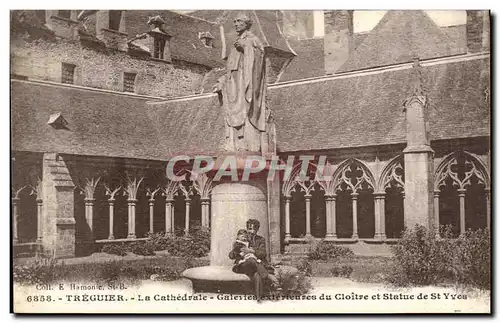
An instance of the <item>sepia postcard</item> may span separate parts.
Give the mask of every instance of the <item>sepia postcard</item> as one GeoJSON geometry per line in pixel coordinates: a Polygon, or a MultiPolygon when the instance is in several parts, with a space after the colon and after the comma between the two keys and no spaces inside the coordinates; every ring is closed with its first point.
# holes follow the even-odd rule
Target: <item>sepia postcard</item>
{"type": "Polygon", "coordinates": [[[491,314],[491,201],[490,10],[427,11],[423,10],[362,11],[358,10],[10,10],[11,219],[12,313],[252,313],[491,314]]]}

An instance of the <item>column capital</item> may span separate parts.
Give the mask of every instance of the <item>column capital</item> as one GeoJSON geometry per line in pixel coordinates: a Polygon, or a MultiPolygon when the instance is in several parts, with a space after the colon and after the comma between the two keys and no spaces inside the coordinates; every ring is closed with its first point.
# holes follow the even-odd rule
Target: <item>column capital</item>
{"type": "Polygon", "coordinates": [[[114,204],[115,200],[114,198],[110,198],[109,200],[108,198],[108,202],[111,204],[114,204]]]}
{"type": "Polygon", "coordinates": [[[91,203],[95,202],[95,199],[93,198],[85,198],[84,201],[86,203],[91,203]]]}
{"type": "Polygon", "coordinates": [[[166,199],[166,203],[173,203],[176,201],[173,199],[166,199]]]}
{"type": "Polygon", "coordinates": [[[386,194],[385,192],[374,192],[373,195],[375,199],[381,199],[385,198],[386,194]]]}
{"type": "Polygon", "coordinates": [[[292,195],[284,195],[285,202],[286,201],[290,201],[292,197],[290,196],[292,195]]]}
{"type": "Polygon", "coordinates": [[[353,192],[355,193],[351,193],[351,198],[353,199],[357,199],[357,198],[359,195],[359,193],[353,192]]]}
{"type": "Polygon", "coordinates": [[[310,194],[305,194],[304,196],[306,200],[310,200],[312,197],[312,195],[310,194]]]}
{"type": "Polygon", "coordinates": [[[457,191],[460,197],[461,196],[465,196],[466,194],[466,189],[464,188],[460,188],[458,189],[457,190],[457,191]]]}
{"type": "Polygon", "coordinates": [[[137,203],[138,200],[136,199],[127,199],[127,202],[130,203],[137,203]]]}
{"type": "Polygon", "coordinates": [[[12,200],[12,202],[16,204],[20,202],[20,198],[16,197],[13,197],[12,200]]]}
{"type": "Polygon", "coordinates": [[[336,200],[337,195],[335,194],[330,194],[326,195],[325,193],[325,200],[327,200],[331,201],[336,200]]]}
{"type": "Polygon", "coordinates": [[[200,200],[203,204],[205,202],[206,203],[210,202],[210,198],[208,197],[203,197],[205,198],[200,198],[200,200]]]}
{"type": "Polygon", "coordinates": [[[491,192],[491,188],[490,187],[486,187],[484,190],[486,194],[490,194],[491,192]]]}
{"type": "Polygon", "coordinates": [[[440,190],[434,190],[433,193],[434,197],[439,197],[440,195],[440,190]]]}

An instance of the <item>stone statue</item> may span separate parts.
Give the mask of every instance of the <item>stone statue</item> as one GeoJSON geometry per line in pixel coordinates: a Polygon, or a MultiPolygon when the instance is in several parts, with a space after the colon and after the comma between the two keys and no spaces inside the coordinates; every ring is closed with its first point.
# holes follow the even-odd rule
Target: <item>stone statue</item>
{"type": "Polygon", "coordinates": [[[222,94],[222,105],[225,114],[226,130],[226,141],[225,150],[232,152],[240,151],[267,152],[267,142],[266,131],[269,114],[265,106],[266,88],[266,62],[264,46],[260,39],[253,34],[250,30],[252,22],[246,14],[239,14],[234,20],[237,37],[230,49],[226,64],[226,72],[213,87],[213,91],[222,94]]]}

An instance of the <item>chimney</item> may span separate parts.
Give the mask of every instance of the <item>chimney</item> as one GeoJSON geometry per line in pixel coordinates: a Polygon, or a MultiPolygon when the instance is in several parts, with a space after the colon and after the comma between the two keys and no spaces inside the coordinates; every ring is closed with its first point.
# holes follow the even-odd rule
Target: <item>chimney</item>
{"type": "Polygon", "coordinates": [[[105,43],[106,47],[111,48],[122,51],[127,51],[128,49],[127,40],[128,34],[124,32],[125,30],[125,11],[119,10],[99,10],[96,14],[96,33],[97,37],[105,43]]]}
{"type": "Polygon", "coordinates": [[[490,51],[490,16],[488,10],[467,10],[466,32],[467,44],[467,53],[475,53],[483,51],[490,51]]]}
{"type": "Polygon", "coordinates": [[[333,10],[324,12],[324,26],[325,30],[324,37],[324,62],[326,74],[334,74],[347,60],[354,49],[353,28],[353,10],[333,10]]]}

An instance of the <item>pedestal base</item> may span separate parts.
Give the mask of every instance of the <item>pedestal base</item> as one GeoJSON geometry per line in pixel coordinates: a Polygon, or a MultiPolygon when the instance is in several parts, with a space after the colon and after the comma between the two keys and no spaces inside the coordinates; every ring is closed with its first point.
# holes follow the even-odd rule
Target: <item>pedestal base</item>
{"type": "MultiPolygon", "coordinates": [[[[217,293],[244,294],[253,294],[253,285],[249,277],[243,274],[237,274],[232,271],[232,266],[204,266],[202,267],[198,267],[186,269],[182,274],[183,277],[191,280],[193,285],[193,291],[196,293],[202,292],[217,293]]],[[[289,266],[280,266],[275,269],[275,275],[279,278],[283,272],[284,273],[295,275],[298,271],[296,268],[289,266]]]]}
{"type": "Polygon", "coordinates": [[[191,280],[193,287],[193,291],[196,293],[202,292],[215,293],[222,293],[239,294],[252,293],[252,289],[253,287],[250,278],[246,275],[234,273],[231,266],[205,266],[201,267],[189,268],[182,273],[182,276],[191,280]]]}
{"type": "Polygon", "coordinates": [[[257,219],[260,223],[259,235],[264,237],[266,241],[267,252],[269,253],[269,223],[267,211],[267,200],[265,180],[255,181],[249,182],[223,182],[215,185],[212,190],[212,197],[211,240],[210,265],[215,266],[230,266],[234,263],[228,256],[236,239],[236,234],[239,229],[245,229],[247,220],[252,219],[257,219]]]}

